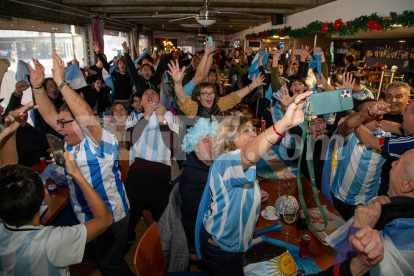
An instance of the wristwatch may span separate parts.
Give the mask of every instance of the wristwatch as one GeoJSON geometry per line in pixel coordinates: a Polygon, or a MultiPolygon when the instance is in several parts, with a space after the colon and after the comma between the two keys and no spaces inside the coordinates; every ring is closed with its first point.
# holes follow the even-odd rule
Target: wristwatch
{"type": "Polygon", "coordinates": [[[61,91],[65,85],[68,85],[69,87],[69,82],[65,80],[63,80],[61,84],[60,84],[58,88],[59,92],[61,92],[61,91]]]}
{"type": "Polygon", "coordinates": [[[161,123],[165,125],[167,124],[167,120],[165,118],[161,123]]]}

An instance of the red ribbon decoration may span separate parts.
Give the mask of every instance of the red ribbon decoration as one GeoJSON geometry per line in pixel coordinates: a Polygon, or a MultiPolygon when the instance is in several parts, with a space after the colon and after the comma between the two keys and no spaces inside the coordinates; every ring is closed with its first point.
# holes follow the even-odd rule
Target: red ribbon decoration
{"type": "Polygon", "coordinates": [[[322,32],[323,33],[327,33],[328,31],[328,29],[326,27],[331,23],[323,23],[321,28],[322,32]]]}
{"type": "Polygon", "coordinates": [[[381,24],[376,24],[378,23],[374,20],[371,20],[367,22],[366,25],[369,26],[369,30],[372,31],[374,30],[381,31],[383,28],[381,24]]]}
{"type": "Polygon", "coordinates": [[[249,34],[251,35],[246,38],[250,41],[253,40],[256,40],[253,35],[254,34],[249,34]]]}
{"type": "Polygon", "coordinates": [[[351,23],[349,20],[347,23],[346,21],[346,25],[349,25],[347,26],[351,25],[351,23]]]}
{"type": "Polygon", "coordinates": [[[381,24],[377,24],[376,26],[376,30],[379,31],[380,31],[384,28],[383,27],[381,24]]]}
{"type": "Polygon", "coordinates": [[[334,24],[333,28],[336,30],[340,29],[338,28],[344,25],[343,21],[340,19],[339,19],[335,21],[334,24]]]}
{"type": "Polygon", "coordinates": [[[263,35],[266,37],[268,37],[268,35],[269,35],[267,31],[263,31],[263,35]]]}
{"type": "Polygon", "coordinates": [[[279,34],[281,38],[283,35],[283,30],[281,29],[279,29],[279,34]]]}

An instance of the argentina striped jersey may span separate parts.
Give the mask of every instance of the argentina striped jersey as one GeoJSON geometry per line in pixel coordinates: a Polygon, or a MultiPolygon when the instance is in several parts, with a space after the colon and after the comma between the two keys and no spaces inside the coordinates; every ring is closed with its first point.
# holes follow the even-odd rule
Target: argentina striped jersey
{"type": "MultiPolygon", "coordinates": [[[[158,119],[154,110],[152,115],[148,119],[148,123],[145,127],[143,131],[141,136],[131,149],[133,156],[133,160],[137,157],[149,161],[157,162],[165,164],[169,166],[171,165],[171,151],[164,143],[162,138],[158,119]]],[[[177,120],[175,116],[169,111],[167,111],[164,116],[172,132],[179,133],[179,125],[177,120]]]]}
{"type": "Polygon", "coordinates": [[[410,135],[412,136],[403,136],[395,138],[386,138],[380,139],[380,143],[382,147],[382,150],[383,154],[389,155],[393,157],[398,158],[404,153],[409,150],[414,149],[414,135],[410,135]]]}
{"type": "Polygon", "coordinates": [[[0,222],[0,275],[31,276],[62,275],[70,275],[68,266],[73,264],[80,263],[83,258],[87,235],[86,227],[82,224],[71,227],[33,226],[22,226],[18,228],[0,222]]]}
{"type": "MultiPolygon", "coordinates": [[[[107,128],[103,127],[101,142],[98,146],[84,133],[85,137],[77,146],[66,146],[67,150],[75,156],[76,162],[82,174],[86,180],[102,198],[106,205],[113,215],[115,223],[126,216],[129,211],[129,204],[123,183],[120,178],[119,171],[117,165],[117,159],[118,143],[114,135],[107,128]]],[[[93,215],[91,211],[84,195],[77,183],[73,178],[67,175],[71,204],[76,216],[81,223],[83,223],[93,219],[93,215]]]]}
{"type": "Polygon", "coordinates": [[[256,167],[253,166],[243,172],[240,155],[241,149],[238,150],[228,153],[222,155],[215,160],[210,168],[207,184],[210,190],[210,197],[208,203],[208,209],[204,212],[203,225],[207,232],[210,233],[215,243],[222,249],[229,252],[244,252],[251,246],[251,242],[260,210],[261,200],[261,195],[259,186],[256,180],[256,167]]]}
{"type": "MultiPolygon", "coordinates": [[[[338,143],[338,158],[336,171],[334,176],[331,181],[330,190],[335,197],[344,202],[351,205],[366,204],[374,197],[377,195],[380,182],[380,176],[383,165],[385,161],[381,154],[372,149],[370,149],[360,142],[354,132],[353,132],[344,137],[344,143],[338,143]]],[[[388,133],[383,133],[383,136],[390,134],[388,133]]]]}

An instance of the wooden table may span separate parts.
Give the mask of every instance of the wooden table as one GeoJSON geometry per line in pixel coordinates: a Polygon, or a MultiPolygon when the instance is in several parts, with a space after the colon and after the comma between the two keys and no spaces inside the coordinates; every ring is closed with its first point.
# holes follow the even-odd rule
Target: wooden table
{"type": "MultiPolygon", "coordinates": [[[[44,201],[44,205],[48,206],[47,208],[40,218],[40,224],[45,226],[50,225],[57,216],[69,202],[69,191],[67,185],[57,185],[57,191],[49,194],[44,201]]],[[[32,166],[32,169],[36,171],[41,172],[40,164],[36,164],[32,166]]],[[[47,186],[55,182],[51,179],[47,179],[45,187],[47,190],[47,186]]]]}
{"type": "MultiPolygon", "coordinates": [[[[311,231],[308,229],[302,232],[302,234],[310,235],[311,238],[309,255],[312,260],[316,262],[321,269],[324,270],[328,268],[332,265],[337,253],[334,249],[321,243],[318,238],[313,235],[311,231]]],[[[268,206],[274,206],[280,192],[278,192],[276,186],[277,179],[263,180],[258,179],[261,189],[269,193],[269,199],[265,202],[261,204],[261,211],[265,209],[268,206]]],[[[291,225],[289,229],[293,234],[293,236],[289,238],[285,238],[282,236],[282,232],[269,232],[265,234],[256,236],[254,238],[261,236],[265,236],[269,238],[283,241],[298,246],[294,243],[294,239],[298,238],[300,234],[300,230],[295,225],[291,225]]],[[[257,231],[272,225],[277,222],[264,219],[260,214],[256,226],[255,231],[257,231]]],[[[335,209],[324,196],[320,192],[319,196],[321,204],[326,206],[329,211],[340,217],[339,213],[335,209]]],[[[312,194],[310,183],[306,178],[302,178],[302,183],[304,194],[312,194]]],[[[288,194],[294,196],[297,194],[297,185],[286,193],[286,189],[283,194],[288,194]]],[[[278,219],[282,225],[284,231],[289,226],[284,223],[282,219],[278,219]]],[[[313,200],[308,207],[317,207],[313,200]]]]}

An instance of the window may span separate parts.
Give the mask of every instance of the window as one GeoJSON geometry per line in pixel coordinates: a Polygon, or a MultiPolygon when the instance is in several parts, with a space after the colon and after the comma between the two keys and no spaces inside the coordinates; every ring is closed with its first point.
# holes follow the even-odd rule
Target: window
{"type": "Polygon", "coordinates": [[[104,35],[104,52],[107,57],[108,61],[112,60],[115,56],[119,55],[123,55],[123,51],[122,44],[125,40],[129,45],[128,40],[128,34],[123,32],[105,30],[104,35]]]}

